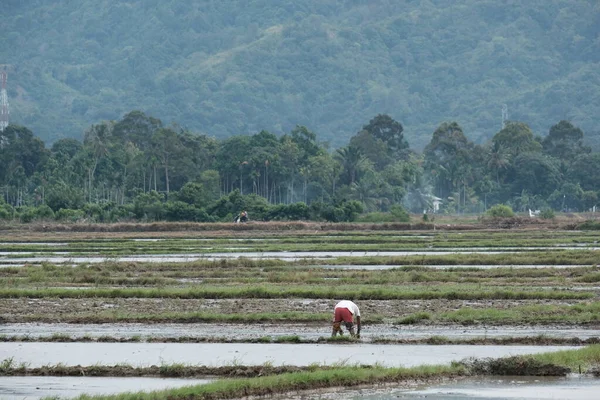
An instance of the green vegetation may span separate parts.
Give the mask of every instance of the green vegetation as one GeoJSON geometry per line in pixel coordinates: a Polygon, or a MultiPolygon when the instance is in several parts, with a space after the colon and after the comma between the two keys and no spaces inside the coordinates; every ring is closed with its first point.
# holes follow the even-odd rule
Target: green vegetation
{"type": "Polygon", "coordinates": [[[592,345],[584,348],[573,350],[567,350],[555,352],[544,353],[533,355],[531,357],[541,362],[554,364],[567,367],[574,371],[578,371],[580,366],[584,373],[589,367],[600,365],[600,345],[592,345]]]}
{"type": "Polygon", "coordinates": [[[40,289],[0,289],[0,298],[156,298],[197,299],[252,298],[270,299],[289,298],[309,298],[313,299],[334,298],[354,298],[358,300],[425,299],[586,299],[594,297],[592,292],[577,292],[562,290],[536,290],[509,288],[503,289],[473,285],[458,285],[447,287],[430,289],[414,287],[382,286],[377,287],[344,285],[324,287],[296,286],[290,285],[278,287],[274,285],[264,286],[247,286],[243,287],[217,287],[205,288],[200,286],[183,289],[172,288],[166,289],[138,289],[134,288],[112,289],[94,289],[78,290],[54,288],[40,289]]]}
{"type": "Polygon", "coordinates": [[[401,325],[414,324],[418,323],[424,320],[430,320],[431,318],[431,314],[427,312],[418,312],[420,313],[415,313],[405,317],[397,321],[396,323],[401,325]]]}
{"type": "Polygon", "coordinates": [[[501,204],[499,204],[490,208],[487,212],[488,215],[494,217],[511,217],[515,216],[513,211],[509,206],[501,204]]]}
{"type": "MultiPolygon", "coordinates": [[[[600,319],[600,302],[587,303],[571,305],[538,305],[518,306],[504,309],[492,308],[479,309],[464,307],[456,311],[433,313],[426,320],[434,323],[455,323],[465,325],[483,324],[498,325],[541,324],[558,323],[577,324],[581,325],[597,323],[600,319]]],[[[397,324],[418,323],[422,320],[417,313],[396,321],[397,324]]]]}
{"type": "Polygon", "coordinates": [[[112,396],[82,396],[77,398],[81,400],[93,399],[98,400],[104,399],[127,400],[159,399],[163,398],[176,399],[221,399],[251,396],[257,396],[276,393],[341,386],[347,387],[388,382],[399,382],[420,379],[428,379],[460,375],[464,373],[464,367],[457,365],[452,366],[425,366],[409,368],[359,367],[342,367],[330,369],[298,372],[245,379],[230,379],[218,381],[208,384],[188,387],[158,392],[146,393],[124,394],[112,396]]]}
{"type": "MultiPolygon", "coordinates": [[[[106,396],[79,396],[80,400],[89,400],[170,399],[220,399],[262,395],[342,386],[349,387],[361,385],[435,379],[472,374],[533,375],[542,375],[561,376],[581,366],[583,372],[590,366],[600,362],[600,345],[593,345],[581,349],[524,356],[485,360],[468,360],[448,366],[424,366],[409,368],[395,368],[351,366],[341,366],[330,368],[314,367],[303,370],[299,369],[293,372],[269,374],[269,367],[263,367],[267,375],[253,378],[221,380],[208,384],[148,393],[135,393],[106,396]]],[[[159,367],[161,372],[167,372],[176,376],[184,376],[187,366],[176,365],[159,367]]]]}
{"type": "Polygon", "coordinates": [[[58,4],[7,2],[3,10],[6,45],[0,51],[0,57],[8,66],[12,118],[30,126],[50,143],[62,137],[79,137],[86,127],[101,120],[116,120],[134,104],[162,118],[220,138],[266,129],[279,133],[305,121],[336,147],[345,144],[353,130],[374,114],[391,110],[406,124],[408,141],[418,149],[427,145],[420,133],[434,130],[433,121],[452,116],[465,124],[471,140],[484,141],[498,129],[502,103],[508,103],[510,117],[521,117],[519,109],[528,109],[527,116],[536,134],[546,133],[554,117],[564,115],[591,131],[597,129],[598,75],[591,54],[599,53],[594,27],[598,13],[595,3],[583,0],[531,1],[513,4],[508,9],[492,1],[465,0],[447,3],[382,3],[364,7],[362,3],[339,3],[272,1],[250,4],[238,1],[193,7],[176,0],[120,4],[104,1],[82,1],[77,8],[67,3],[58,4]],[[65,99],[65,103],[54,102],[55,97],[65,99]]]}

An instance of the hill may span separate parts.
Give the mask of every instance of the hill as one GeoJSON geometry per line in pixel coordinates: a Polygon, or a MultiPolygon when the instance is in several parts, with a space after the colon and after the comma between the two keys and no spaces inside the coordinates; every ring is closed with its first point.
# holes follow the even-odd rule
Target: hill
{"type": "Polygon", "coordinates": [[[469,139],[484,142],[501,128],[501,105],[508,104],[509,119],[526,122],[537,135],[546,136],[550,126],[566,118],[584,130],[588,142],[600,144],[600,6],[596,0],[428,0],[421,1],[323,0],[210,0],[199,2],[176,0],[76,0],[58,2],[5,0],[0,28],[3,36],[0,61],[8,71],[12,121],[28,126],[48,143],[63,137],[82,138],[89,125],[108,119],[115,120],[137,108],[168,123],[177,123],[192,130],[221,138],[265,129],[278,134],[303,124],[336,147],[341,146],[375,115],[384,112],[403,124],[410,146],[422,150],[441,121],[459,121],[469,139]]]}

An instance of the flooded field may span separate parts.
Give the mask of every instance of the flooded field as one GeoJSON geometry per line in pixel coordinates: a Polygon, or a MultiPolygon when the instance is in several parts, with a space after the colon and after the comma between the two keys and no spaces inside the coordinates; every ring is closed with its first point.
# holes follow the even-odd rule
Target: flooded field
{"type": "MultiPolygon", "coordinates": [[[[8,337],[15,336],[34,338],[48,338],[58,335],[76,338],[88,337],[92,338],[107,337],[119,339],[137,338],[141,340],[166,338],[173,339],[185,337],[216,338],[224,340],[271,338],[275,339],[283,337],[296,336],[304,340],[316,340],[330,335],[329,325],[313,326],[305,324],[275,324],[271,323],[255,324],[182,324],[170,323],[142,324],[138,323],[116,324],[69,324],[9,323],[0,325],[0,336],[8,337]]],[[[541,326],[535,327],[517,326],[484,327],[412,326],[382,324],[365,328],[361,340],[367,342],[377,339],[421,339],[433,337],[445,337],[451,339],[490,338],[517,338],[543,336],[549,338],[569,338],[586,339],[600,337],[600,329],[566,328],[541,326]]]]}
{"type": "MultiPolygon", "coordinates": [[[[413,388],[386,386],[385,387],[341,390],[324,393],[312,393],[307,397],[300,395],[294,396],[286,395],[285,399],[294,400],[303,400],[307,399],[322,400],[394,400],[399,399],[414,400],[418,399],[447,400],[545,400],[553,399],[559,400],[597,400],[600,392],[600,380],[587,377],[573,376],[562,378],[520,377],[497,377],[466,379],[457,382],[434,385],[430,387],[419,387],[413,388]]],[[[275,397],[280,400],[285,397],[275,397]]]]}
{"type": "Polygon", "coordinates": [[[192,365],[220,366],[227,365],[260,365],[264,364],[305,366],[313,364],[324,365],[349,364],[359,364],[408,367],[429,364],[445,364],[471,357],[497,357],[555,351],[576,348],[571,346],[491,346],[441,345],[433,348],[427,345],[328,344],[256,344],[234,343],[43,343],[17,342],[19,343],[0,343],[0,359],[12,358],[15,364],[25,363],[31,367],[61,364],[68,366],[83,365],[105,365],[126,364],[134,366],[146,366],[178,363],[192,365]]]}
{"type": "MultiPolygon", "coordinates": [[[[126,363],[134,367],[179,365],[230,366],[316,366],[380,365],[386,367],[449,364],[470,357],[484,358],[557,351],[576,347],[551,344],[577,344],[600,337],[600,261],[598,233],[529,228],[505,230],[417,231],[336,230],[336,226],[326,226],[327,230],[269,231],[268,225],[251,233],[224,228],[218,231],[114,232],[70,232],[0,231],[0,359],[32,368],[55,365],[109,366],[126,363]],[[361,343],[329,343],[333,306],[343,298],[354,298],[364,315],[361,343]],[[466,341],[467,339],[508,339],[496,342],[466,341]],[[519,343],[539,345],[517,345],[519,338],[539,338],[519,343]]],[[[359,399],[418,398],[449,399],[532,398],[545,390],[587,396],[600,388],[592,380],[490,379],[479,377],[473,380],[414,388],[371,387],[342,393],[323,393],[323,399],[359,399]]],[[[70,396],[81,393],[80,388],[92,395],[109,386],[117,391],[162,388],[161,384],[184,385],[203,381],[126,378],[66,378],[0,377],[0,398],[38,398],[44,396],[70,396]]]]}
{"type": "Polygon", "coordinates": [[[31,376],[27,377],[17,376],[7,377],[3,375],[0,379],[0,400],[36,400],[50,397],[55,398],[67,399],[74,398],[83,394],[92,395],[105,395],[132,392],[160,390],[207,383],[213,381],[209,379],[135,378],[101,377],[61,377],[31,376]]]}

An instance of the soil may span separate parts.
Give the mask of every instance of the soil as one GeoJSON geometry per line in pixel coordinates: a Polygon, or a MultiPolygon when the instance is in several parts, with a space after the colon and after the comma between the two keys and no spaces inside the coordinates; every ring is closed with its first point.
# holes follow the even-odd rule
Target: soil
{"type": "MultiPolygon", "coordinates": [[[[0,299],[0,320],[4,322],[29,322],[33,321],[44,322],[76,322],[77,317],[83,317],[92,313],[111,312],[130,315],[142,314],[181,313],[204,312],[224,314],[301,312],[306,313],[331,313],[337,300],[315,299],[187,299],[145,298],[91,298],[87,299],[67,298],[46,298],[40,299],[26,298],[0,299]]],[[[572,305],[581,302],[577,300],[459,300],[434,299],[432,300],[361,300],[360,305],[362,316],[367,321],[369,315],[377,315],[391,319],[397,319],[418,312],[434,312],[455,311],[464,307],[479,309],[493,308],[504,309],[520,306],[541,304],[548,305],[572,305]]]]}

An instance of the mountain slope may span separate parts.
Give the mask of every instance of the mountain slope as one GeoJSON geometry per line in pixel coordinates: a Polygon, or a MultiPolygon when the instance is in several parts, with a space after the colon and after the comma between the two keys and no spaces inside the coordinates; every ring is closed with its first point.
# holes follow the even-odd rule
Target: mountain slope
{"type": "Polygon", "coordinates": [[[508,104],[510,118],[528,123],[538,135],[546,135],[549,127],[564,118],[583,128],[590,140],[596,140],[600,117],[600,7],[595,0],[509,1],[486,0],[374,1],[363,0],[251,1],[231,0],[198,2],[143,0],[120,2],[105,0],[62,1],[52,5],[42,0],[25,2],[8,0],[0,28],[7,38],[0,50],[0,63],[7,64],[12,121],[31,127],[37,135],[50,142],[65,136],[81,138],[86,127],[103,119],[117,119],[133,109],[218,137],[268,130],[276,133],[287,132],[298,124],[305,125],[336,147],[347,144],[349,138],[378,113],[386,113],[402,123],[412,148],[424,148],[439,122],[456,119],[470,138],[481,143],[500,129],[502,104],[508,104]]]}

